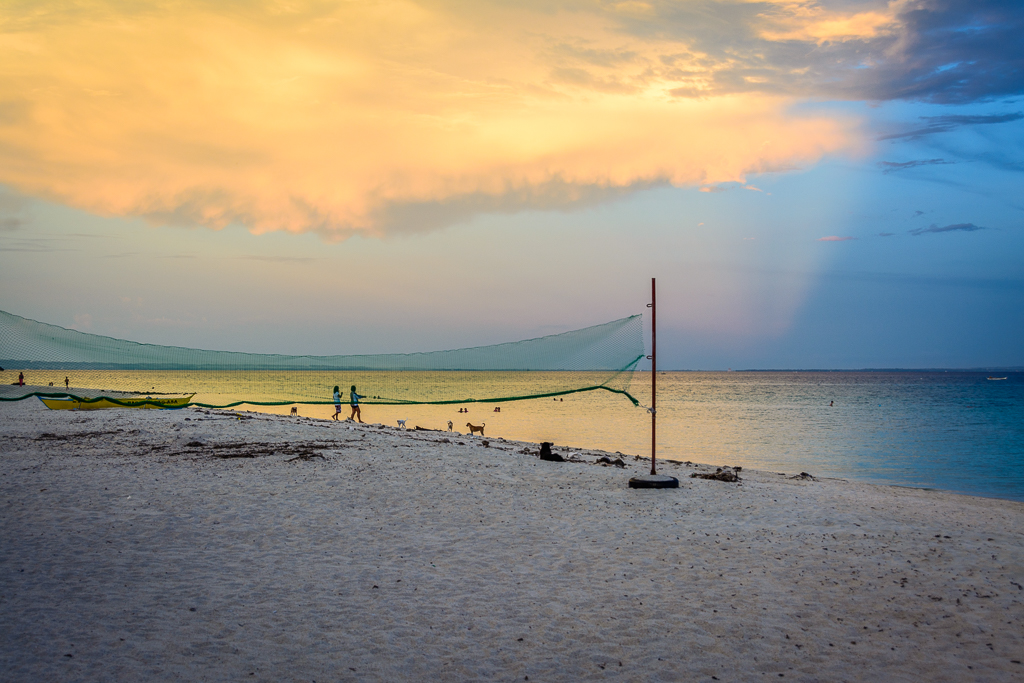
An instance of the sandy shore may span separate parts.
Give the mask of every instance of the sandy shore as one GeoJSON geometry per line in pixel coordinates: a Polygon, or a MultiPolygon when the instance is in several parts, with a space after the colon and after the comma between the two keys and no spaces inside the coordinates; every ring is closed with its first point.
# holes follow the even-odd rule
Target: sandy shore
{"type": "Polygon", "coordinates": [[[681,488],[669,491],[630,490],[625,483],[650,465],[630,458],[626,470],[592,464],[600,452],[572,451],[583,463],[548,463],[530,455],[535,445],[475,437],[224,411],[48,411],[35,399],[0,407],[0,670],[8,681],[151,680],[373,681],[564,680],[1024,681],[1024,504],[831,480],[793,480],[777,473],[742,471],[740,484],[688,478],[705,466],[665,465],[662,471],[680,477],[681,488]]]}

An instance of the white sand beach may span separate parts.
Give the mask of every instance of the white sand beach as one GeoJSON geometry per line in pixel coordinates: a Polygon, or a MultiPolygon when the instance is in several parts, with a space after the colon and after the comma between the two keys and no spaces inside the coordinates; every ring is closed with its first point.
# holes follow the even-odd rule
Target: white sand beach
{"type": "Polygon", "coordinates": [[[540,462],[535,444],[273,415],[200,410],[48,411],[35,399],[0,406],[0,678],[6,681],[466,681],[663,681],[1024,681],[1024,504],[968,496],[743,470],[739,484],[689,478],[714,467],[665,463],[661,470],[680,478],[679,490],[627,489],[628,477],[646,472],[650,463],[629,457],[625,469],[594,464],[601,452],[572,451],[578,462],[540,462]]]}

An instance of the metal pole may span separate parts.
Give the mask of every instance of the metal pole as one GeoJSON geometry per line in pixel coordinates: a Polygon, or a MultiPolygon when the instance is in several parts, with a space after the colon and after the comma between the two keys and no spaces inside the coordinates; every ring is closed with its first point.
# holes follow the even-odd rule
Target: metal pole
{"type": "Polygon", "coordinates": [[[656,475],[656,375],[656,295],[655,278],[652,277],[652,299],[651,304],[652,318],[652,393],[651,414],[652,418],[651,427],[651,475],[656,475]]]}

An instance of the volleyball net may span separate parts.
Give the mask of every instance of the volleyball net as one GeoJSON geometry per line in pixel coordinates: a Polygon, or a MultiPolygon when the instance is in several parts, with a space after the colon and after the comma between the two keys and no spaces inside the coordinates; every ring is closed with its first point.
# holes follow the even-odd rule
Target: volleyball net
{"type": "Polygon", "coordinates": [[[573,331],[514,342],[452,350],[402,354],[337,355],[327,356],[264,354],[207,350],[140,343],[67,329],[0,311],[0,377],[3,383],[0,401],[17,401],[33,397],[73,399],[92,402],[103,399],[119,405],[131,405],[129,396],[193,395],[190,405],[217,408],[333,403],[333,389],[338,387],[346,404],[354,386],[362,404],[391,405],[432,405],[470,403],[495,403],[562,396],[581,392],[606,391],[621,395],[639,405],[629,391],[635,369],[644,356],[642,316],[637,315],[573,331]]]}

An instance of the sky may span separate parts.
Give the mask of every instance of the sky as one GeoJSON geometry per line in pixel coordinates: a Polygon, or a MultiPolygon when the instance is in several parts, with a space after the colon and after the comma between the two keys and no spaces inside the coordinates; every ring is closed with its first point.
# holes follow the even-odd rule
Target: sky
{"type": "Polygon", "coordinates": [[[266,353],[325,354],[431,351],[526,339],[647,312],[651,278],[658,278],[658,369],[958,368],[1024,366],[1024,7],[1019,0],[702,0],[601,2],[597,0],[167,1],[11,0],[0,4],[0,309],[42,322],[141,342],[266,353]]]}

